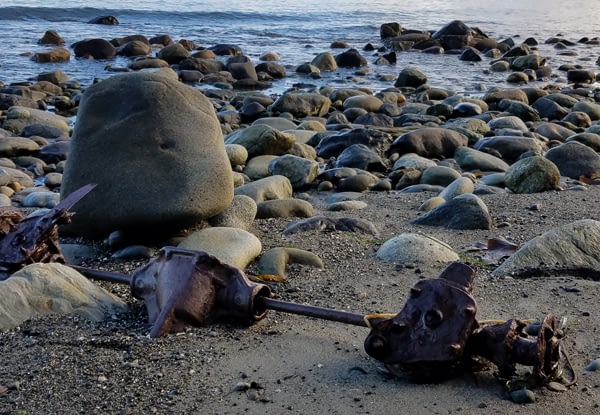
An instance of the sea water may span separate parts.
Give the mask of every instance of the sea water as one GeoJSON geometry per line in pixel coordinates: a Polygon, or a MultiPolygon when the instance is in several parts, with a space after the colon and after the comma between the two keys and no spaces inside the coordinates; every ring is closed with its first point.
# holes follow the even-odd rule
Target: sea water
{"type": "MultiPolygon", "coordinates": [[[[559,55],[548,45],[543,44],[545,39],[558,35],[575,42],[584,36],[593,37],[599,34],[600,3],[583,0],[505,0],[500,2],[483,0],[355,1],[340,2],[336,0],[270,1],[181,1],[171,0],[66,2],[53,0],[35,1],[2,0],[0,7],[0,81],[7,83],[23,81],[45,71],[60,69],[84,85],[111,74],[106,71],[107,65],[126,67],[128,60],[120,57],[110,62],[71,58],[71,62],[58,64],[40,64],[31,60],[31,55],[48,47],[36,44],[46,30],[56,30],[69,45],[85,38],[109,39],[139,33],[148,37],[168,33],[174,40],[187,39],[206,47],[221,43],[237,44],[256,64],[260,55],[266,52],[277,52],[291,77],[276,84],[275,91],[280,91],[302,81],[293,69],[323,51],[342,52],[330,49],[331,41],[340,40],[357,49],[371,62],[375,61],[374,52],[363,52],[367,42],[380,47],[379,29],[382,23],[397,22],[406,29],[436,30],[452,20],[458,19],[498,40],[513,37],[517,43],[531,36],[540,42],[539,53],[549,56],[554,68],[563,63],[574,63],[593,70],[600,51],[598,46],[578,47],[576,56],[559,55]],[[87,24],[90,19],[104,15],[114,15],[121,24],[113,26],[87,24]]],[[[432,55],[413,52],[401,52],[395,65],[371,66],[376,73],[396,74],[405,66],[416,66],[427,75],[432,85],[454,89],[459,92],[477,91],[494,85],[505,86],[506,74],[488,73],[489,61],[470,63],[460,61],[456,55],[432,55]]],[[[348,70],[326,76],[322,82],[341,84],[351,82],[376,89],[392,86],[393,82],[379,81],[377,75],[361,80],[348,70]]]]}

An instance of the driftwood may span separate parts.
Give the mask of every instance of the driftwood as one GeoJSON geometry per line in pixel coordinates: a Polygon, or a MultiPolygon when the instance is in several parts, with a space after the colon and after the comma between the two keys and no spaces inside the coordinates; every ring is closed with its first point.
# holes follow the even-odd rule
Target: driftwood
{"type": "Polygon", "coordinates": [[[56,206],[43,215],[30,217],[26,217],[14,209],[9,208],[0,211],[0,280],[6,279],[13,273],[28,264],[40,262],[53,262],[66,263],[59,245],[58,226],[69,223],[73,213],[67,212],[71,207],[94,188],[95,184],[89,184],[77,190],[64,199],[56,206]]]}

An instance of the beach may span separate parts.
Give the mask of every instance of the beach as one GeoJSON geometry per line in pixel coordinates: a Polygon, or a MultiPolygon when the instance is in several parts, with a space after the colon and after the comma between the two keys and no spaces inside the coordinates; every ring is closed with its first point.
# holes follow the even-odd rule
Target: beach
{"type": "Polygon", "coordinates": [[[405,376],[391,376],[390,367],[367,353],[364,344],[369,328],[272,311],[250,325],[219,321],[154,338],[145,305],[125,284],[93,281],[127,308],[124,312],[108,312],[102,321],[91,321],[78,314],[44,314],[62,299],[60,295],[37,303],[44,311],[0,332],[0,414],[75,413],[141,414],[146,413],[397,413],[595,413],[600,405],[597,338],[598,256],[597,251],[600,192],[600,109],[596,79],[599,39],[574,33],[505,37],[449,19],[415,31],[389,21],[369,22],[369,37],[343,39],[330,33],[317,39],[296,38],[295,47],[248,44],[231,36],[200,45],[189,38],[151,36],[127,25],[88,25],[99,41],[88,43],[82,31],[67,42],[33,47],[38,35],[28,37],[27,67],[18,75],[13,62],[2,61],[0,179],[3,209],[44,213],[92,178],[99,185],[74,206],[73,224],[61,229],[60,240],[67,262],[130,275],[169,245],[208,251],[268,288],[273,298],[361,314],[398,313],[417,283],[438,277],[451,262],[468,263],[476,272],[472,290],[478,321],[539,320],[553,314],[561,324],[559,337],[578,382],[567,386],[569,373],[560,373],[544,384],[520,383],[532,368],[519,364],[513,379],[501,376],[492,362],[440,382],[417,383],[405,376]],[[425,249],[389,249],[390,242],[407,235],[426,239],[425,249]],[[511,243],[510,252],[494,257],[490,243],[494,238],[511,243]],[[41,63],[61,47],[70,57],[62,63],[41,63]],[[526,389],[525,399],[513,394],[526,389]]]}

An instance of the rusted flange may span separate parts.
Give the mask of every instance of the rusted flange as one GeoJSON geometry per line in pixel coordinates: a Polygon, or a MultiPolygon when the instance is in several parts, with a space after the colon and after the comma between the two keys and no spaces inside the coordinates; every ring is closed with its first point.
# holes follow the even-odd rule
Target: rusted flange
{"type": "Polygon", "coordinates": [[[251,323],[264,317],[267,310],[254,301],[256,296],[270,296],[270,290],[267,286],[249,281],[244,273],[238,269],[222,262],[215,257],[204,252],[172,247],[165,247],[149,263],[135,271],[131,280],[131,289],[133,296],[144,301],[148,312],[148,319],[152,326],[150,337],[158,337],[173,332],[182,331],[187,325],[204,326],[218,319],[230,319],[238,323],[251,323]]]}
{"type": "Polygon", "coordinates": [[[387,319],[371,319],[372,330],[365,341],[365,349],[369,355],[383,362],[388,370],[396,375],[406,375],[414,381],[421,382],[439,381],[455,375],[465,364],[465,351],[468,339],[478,326],[475,316],[476,312],[476,303],[471,294],[473,283],[476,273],[475,269],[465,264],[457,262],[448,266],[438,278],[419,281],[411,290],[410,296],[403,308],[395,317],[387,319]]]}

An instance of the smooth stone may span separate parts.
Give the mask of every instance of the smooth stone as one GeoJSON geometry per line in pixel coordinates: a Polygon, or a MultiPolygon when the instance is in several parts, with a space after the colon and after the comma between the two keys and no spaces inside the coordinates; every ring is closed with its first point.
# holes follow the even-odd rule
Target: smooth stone
{"type": "Polygon", "coordinates": [[[486,175],[480,178],[480,182],[484,185],[488,186],[505,187],[505,173],[503,172],[501,173],[494,173],[486,175]]]}
{"type": "Polygon", "coordinates": [[[445,198],[438,196],[436,196],[428,199],[419,206],[418,211],[427,212],[447,202],[445,198]]]}
{"type": "Polygon", "coordinates": [[[304,92],[287,92],[280,96],[269,108],[269,110],[275,113],[290,113],[297,118],[303,118],[309,116],[315,116],[322,117],[328,114],[331,104],[331,100],[328,98],[318,93],[304,92]]]}
{"type": "Polygon", "coordinates": [[[135,232],[171,233],[196,224],[217,214],[229,205],[233,197],[233,182],[231,166],[225,151],[221,127],[211,102],[202,92],[160,73],[136,72],[112,76],[86,89],[79,106],[67,166],[64,173],[61,194],[63,198],[88,183],[98,183],[97,187],[77,203],[77,213],[65,230],[70,233],[91,238],[107,235],[116,229],[131,230],[135,232]]]}
{"type": "Polygon", "coordinates": [[[491,150],[500,154],[503,160],[508,163],[511,164],[518,160],[520,156],[526,153],[543,154],[546,146],[539,140],[540,139],[520,136],[496,136],[492,137],[487,137],[480,140],[474,145],[474,149],[481,151],[489,151],[491,150]]]}
{"type": "Polygon", "coordinates": [[[523,404],[528,404],[535,403],[536,399],[535,393],[530,390],[526,389],[521,389],[510,392],[511,399],[516,403],[523,404]]]}
{"type": "Polygon", "coordinates": [[[178,247],[206,252],[228,264],[243,270],[259,255],[262,249],[262,245],[259,239],[251,233],[242,229],[227,227],[210,227],[192,233],[179,243],[178,247]]]}
{"type": "Polygon", "coordinates": [[[543,122],[538,124],[534,131],[549,140],[565,141],[567,138],[576,134],[574,131],[558,124],[554,123],[547,122],[543,122]]]}
{"type": "Polygon", "coordinates": [[[599,370],[600,368],[600,358],[598,359],[592,360],[585,368],[586,371],[590,372],[594,372],[599,370]]]}
{"type": "Polygon", "coordinates": [[[58,204],[60,200],[60,195],[61,194],[47,191],[38,191],[27,194],[21,202],[21,207],[53,208],[58,204]]]}
{"type": "Polygon", "coordinates": [[[506,129],[513,129],[525,132],[529,130],[527,126],[522,119],[516,116],[512,115],[511,116],[507,116],[495,118],[489,121],[488,124],[491,130],[506,129]]]}
{"type": "Polygon", "coordinates": [[[245,165],[248,160],[248,152],[244,146],[237,144],[226,144],[225,149],[226,153],[232,167],[235,166],[245,165]]]}
{"type": "Polygon", "coordinates": [[[297,221],[290,224],[284,230],[281,235],[285,236],[300,232],[321,231],[325,230],[347,232],[362,233],[376,237],[379,237],[379,232],[373,223],[367,220],[350,217],[332,218],[324,216],[315,216],[310,218],[297,221]]]}
{"type": "Polygon", "coordinates": [[[427,168],[434,167],[437,165],[434,161],[427,158],[419,155],[415,153],[408,153],[403,155],[397,160],[395,162],[391,170],[397,170],[403,168],[413,168],[420,171],[425,171],[427,168]]]}
{"type": "Polygon", "coordinates": [[[424,214],[412,220],[411,223],[419,225],[434,226],[440,226],[452,229],[460,229],[464,230],[471,229],[491,229],[493,221],[486,205],[480,198],[470,193],[465,193],[454,198],[424,214]]]}
{"type": "Polygon", "coordinates": [[[451,247],[435,238],[422,234],[407,233],[401,234],[386,241],[378,250],[376,254],[377,258],[383,261],[401,265],[408,264],[423,264],[446,263],[459,260],[459,256],[451,247]]]}
{"type": "Polygon", "coordinates": [[[361,172],[356,175],[352,176],[342,179],[338,182],[337,189],[340,192],[364,192],[377,183],[379,179],[374,175],[367,172],[361,172]]]}
{"type": "Polygon", "coordinates": [[[324,158],[337,157],[343,150],[352,145],[357,144],[362,144],[372,149],[386,146],[392,139],[390,134],[371,128],[356,128],[349,131],[343,131],[334,135],[328,135],[322,138],[316,146],[317,156],[324,158]]]}
{"type": "Polygon", "coordinates": [[[81,265],[94,259],[98,257],[102,253],[99,249],[92,245],[87,245],[71,243],[61,243],[60,248],[63,255],[67,264],[81,265]]]}
{"type": "Polygon", "coordinates": [[[0,207],[10,207],[12,206],[12,202],[9,196],[6,195],[2,193],[0,193],[0,207]]]}
{"type": "Polygon", "coordinates": [[[589,147],[577,141],[570,141],[550,149],[546,152],[545,157],[556,165],[562,176],[578,179],[582,176],[587,177],[598,177],[600,174],[600,155],[589,147]]]}
{"type": "Polygon", "coordinates": [[[448,129],[435,127],[423,127],[403,134],[393,141],[388,152],[390,154],[396,153],[401,154],[414,153],[427,158],[449,158],[453,156],[457,147],[468,145],[468,138],[464,135],[456,131],[448,129]]]}
{"type": "MultiPolygon", "coordinates": [[[[309,130],[293,129],[284,130],[285,133],[295,136],[295,144],[306,144],[314,137],[316,133],[321,131],[309,130]]],[[[316,157],[316,150],[315,152],[315,159],[316,157]]]]}
{"type": "Polygon", "coordinates": [[[438,185],[442,186],[446,186],[453,182],[456,179],[460,177],[460,173],[454,169],[450,167],[444,166],[434,166],[428,168],[424,170],[420,178],[420,183],[425,184],[438,185]]]}
{"type": "Polygon", "coordinates": [[[357,95],[347,98],[343,103],[343,109],[346,110],[350,108],[360,108],[373,113],[379,112],[379,110],[384,103],[378,98],[374,96],[370,95],[357,95]]]}
{"type": "Polygon", "coordinates": [[[37,109],[14,106],[5,111],[6,119],[2,124],[2,128],[18,134],[26,127],[33,124],[44,124],[55,128],[66,133],[70,132],[69,119],[51,112],[41,110],[37,109]]]}
{"type": "Polygon", "coordinates": [[[382,172],[386,170],[386,166],[380,156],[370,148],[363,144],[353,144],[343,150],[338,156],[335,163],[335,168],[350,167],[370,171],[377,171],[382,172]]]}
{"type": "Polygon", "coordinates": [[[584,112],[589,116],[591,120],[595,121],[600,120],[600,105],[595,103],[584,100],[580,100],[572,106],[572,111],[584,112]]]}
{"type": "Polygon", "coordinates": [[[600,228],[600,222],[590,219],[583,219],[554,228],[537,237],[530,240],[491,273],[495,276],[538,276],[544,273],[556,273],[575,272],[577,276],[583,274],[589,277],[598,279],[600,275],[600,228]]]}
{"type": "Polygon", "coordinates": [[[466,177],[458,177],[448,185],[445,188],[439,195],[441,197],[447,201],[453,199],[458,196],[463,194],[472,193],[474,189],[474,184],[472,180],[466,177]]]}
{"type": "Polygon", "coordinates": [[[297,248],[285,247],[278,247],[269,250],[262,254],[259,260],[258,269],[261,274],[285,276],[285,271],[288,264],[298,264],[312,266],[321,269],[325,268],[323,262],[315,253],[297,248]]]}
{"type": "Polygon", "coordinates": [[[286,176],[276,175],[263,178],[243,185],[235,188],[235,195],[245,195],[250,197],[258,203],[266,200],[283,199],[290,199],[293,193],[293,189],[290,181],[286,176]]]}
{"type": "Polygon", "coordinates": [[[464,170],[496,171],[504,172],[509,168],[509,165],[501,159],[493,155],[468,147],[458,147],[454,154],[454,158],[459,165],[464,170]]]}
{"type": "Polygon", "coordinates": [[[369,205],[365,202],[357,200],[350,200],[348,201],[342,201],[334,203],[329,204],[326,208],[326,210],[331,211],[343,211],[358,210],[366,208],[369,205]]]}
{"type": "Polygon", "coordinates": [[[114,252],[110,257],[117,259],[149,259],[152,255],[151,249],[146,246],[142,245],[130,245],[114,252]]]}
{"type": "Polygon", "coordinates": [[[287,118],[279,117],[263,117],[254,121],[251,125],[267,125],[275,129],[280,131],[293,130],[297,128],[297,124],[287,118]]]}
{"type": "Polygon", "coordinates": [[[40,146],[34,141],[28,138],[20,137],[8,137],[4,138],[0,137],[0,157],[14,157],[26,154],[31,154],[38,150],[40,146]]]}
{"type": "Polygon", "coordinates": [[[337,62],[336,64],[335,58],[331,52],[323,52],[314,57],[312,61],[311,60],[311,65],[315,66],[321,71],[335,71],[338,67],[337,62]]]}
{"type": "Polygon", "coordinates": [[[365,196],[360,192],[347,191],[345,192],[340,192],[330,195],[325,199],[325,203],[329,205],[332,204],[346,201],[350,201],[357,200],[365,196]]]}
{"type": "Polygon", "coordinates": [[[522,159],[512,164],[506,172],[504,179],[506,187],[515,193],[537,193],[557,189],[560,183],[560,172],[556,165],[549,160],[541,156],[534,156],[522,159]]]}
{"type": "Polygon", "coordinates": [[[317,177],[319,173],[319,165],[316,161],[288,154],[286,154],[271,161],[268,166],[269,172],[273,175],[281,175],[288,178],[294,190],[301,190],[311,185],[317,177]]]}
{"type": "Polygon", "coordinates": [[[422,72],[416,68],[410,66],[403,69],[399,74],[393,86],[400,88],[405,87],[411,87],[416,88],[426,83],[427,81],[427,76],[422,72]]]}
{"type": "Polygon", "coordinates": [[[243,173],[253,180],[256,180],[271,176],[271,171],[269,170],[269,166],[272,161],[278,158],[278,156],[272,155],[262,155],[260,156],[255,156],[248,160],[243,170],[243,173]]]}
{"type": "Polygon", "coordinates": [[[294,198],[292,199],[288,199],[268,200],[257,203],[257,212],[256,219],[275,218],[305,217],[305,218],[314,216],[314,209],[311,203],[301,199],[294,198]]]}
{"type": "Polygon", "coordinates": [[[292,146],[295,142],[295,136],[282,132],[266,124],[257,124],[246,128],[237,130],[229,134],[225,138],[225,144],[236,144],[244,146],[248,152],[248,157],[251,158],[262,155],[281,155],[286,153],[292,146]]]}
{"type": "Polygon", "coordinates": [[[430,192],[439,193],[444,190],[443,186],[432,185],[426,184],[417,184],[415,185],[408,186],[406,187],[401,189],[400,192],[403,193],[413,193],[430,192]]]}
{"type": "Polygon", "coordinates": [[[43,181],[44,185],[49,188],[55,188],[60,186],[62,182],[62,177],[63,177],[62,173],[52,172],[47,174],[46,174],[43,181]]]}
{"type": "Polygon", "coordinates": [[[235,195],[230,205],[223,211],[208,220],[209,224],[214,227],[230,227],[248,230],[252,227],[254,220],[257,216],[257,203],[251,198],[244,195],[235,195]]]}
{"type": "Polygon", "coordinates": [[[39,315],[50,314],[74,314],[93,321],[102,321],[107,315],[124,313],[127,309],[127,305],[120,299],[71,268],[57,263],[34,263],[23,268],[4,281],[0,281],[0,329],[7,329],[14,328],[24,321],[39,315]]]}
{"type": "Polygon", "coordinates": [[[310,160],[316,160],[317,158],[316,150],[311,146],[307,144],[296,142],[292,147],[292,148],[288,150],[287,154],[304,158],[310,160]]]}

